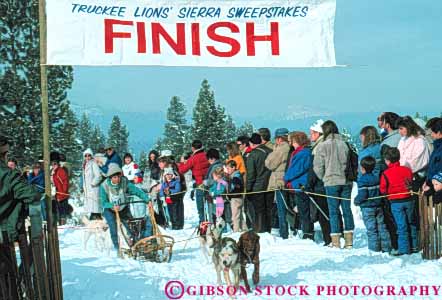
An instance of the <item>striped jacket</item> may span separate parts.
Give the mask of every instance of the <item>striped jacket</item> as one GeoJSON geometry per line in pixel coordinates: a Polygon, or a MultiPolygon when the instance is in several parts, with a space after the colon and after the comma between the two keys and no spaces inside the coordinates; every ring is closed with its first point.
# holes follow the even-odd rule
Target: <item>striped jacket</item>
{"type": "Polygon", "coordinates": [[[380,181],[378,175],[371,173],[367,173],[360,176],[357,182],[358,188],[358,194],[354,200],[354,204],[362,208],[373,207],[378,207],[382,205],[382,198],[372,199],[374,200],[368,200],[369,198],[376,197],[380,195],[379,191],[380,185],[379,187],[380,181]]]}

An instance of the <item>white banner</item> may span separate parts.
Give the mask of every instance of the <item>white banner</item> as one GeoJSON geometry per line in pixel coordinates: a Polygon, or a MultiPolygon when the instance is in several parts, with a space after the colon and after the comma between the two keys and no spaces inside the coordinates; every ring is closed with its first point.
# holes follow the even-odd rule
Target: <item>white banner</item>
{"type": "Polygon", "coordinates": [[[336,5],[336,0],[290,0],[217,1],[213,0],[202,1],[168,0],[47,0],[47,64],[52,65],[147,65],[180,66],[241,67],[332,67],[336,65],[334,46],[334,24],[336,5]]]}

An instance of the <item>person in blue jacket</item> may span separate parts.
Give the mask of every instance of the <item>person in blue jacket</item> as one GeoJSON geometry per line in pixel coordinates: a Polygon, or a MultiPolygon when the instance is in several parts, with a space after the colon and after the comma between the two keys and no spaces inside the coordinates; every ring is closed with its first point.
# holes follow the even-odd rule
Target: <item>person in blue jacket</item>
{"type": "MultiPolygon", "coordinates": [[[[27,178],[29,184],[34,186],[40,194],[44,194],[45,192],[45,178],[43,169],[41,168],[41,164],[37,162],[37,163],[34,164],[32,169],[27,178]]],[[[41,202],[41,212],[42,220],[46,220],[47,216],[46,215],[46,201],[44,197],[42,197],[41,202]]]]}
{"type": "Polygon", "coordinates": [[[40,163],[35,163],[31,172],[29,173],[28,178],[28,183],[36,187],[37,191],[40,193],[44,193],[45,191],[45,179],[44,172],[41,168],[41,167],[40,163]]]}
{"type": "MultiPolygon", "coordinates": [[[[382,162],[381,153],[381,138],[379,134],[377,129],[373,126],[365,126],[360,132],[360,137],[362,148],[359,152],[358,157],[359,161],[359,165],[363,158],[368,157],[368,156],[372,157],[376,160],[376,164],[373,173],[379,177],[380,175],[382,162]]],[[[361,175],[361,168],[359,168],[359,178],[361,175]]]]}
{"type": "Polygon", "coordinates": [[[424,191],[428,194],[434,194],[434,187],[432,183],[433,177],[442,171],[442,118],[438,117],[430,119],[427,123],[426,127],[431,130],[431,136],[433,140],[433,151],[430,157],[428,168],[426,181],[423,187],[424,191]]]}
{"type": "MultiPolygon", "coordinates": [[[[312,164],[311,151],[308,147],[310,144],[310,140],[304,132],[295,131],[295,132],[290,133],[289,138],[290,142],[294,149],[288,162],[288,167],[283,179],[289,189],[302,189],[307,186],[309,170],[312,164]]],[[[300,218],[301,226],[303,233],[303,239],[314,239],[314,229],[310,214],[310,201],[309,196],[302,192],[295,191],[295,198],[296,204],[300,218]]]]}
{"type": "Polygon", "coordinates": [[[110,145],[106,147],[105,151],[106,163],[102,166],[100,166],[101,171],[105,174],[107,174],[108,170],[110,164],[113,163],[117,164],[121,169],[122,167],[122,160],[121,158],[115,150],[113,146],[110,145]]]}
{"type": "Polygon", "coordinates": [[[177,175],[172,167],[168,167],[163,170],[164,176],[164,180],[161,186],[160,193],[160,197],[164,197],[166,202],[170,217],[172,225],[172,230],[176,230],[180,229],[179,222],[179,206],[178,202],[181,199],[177,193],[181,193],[181,184],[179,176],[177,175]]]}
{"type": "Polygon", "coordinates": [[[353,203],[361,208],[364,223],[367,231],[368,245],[369,250],[377,252],[391,252],[391,241],[389,232],[384,221],[383,205],[382,198],[370,199],[371,198],[379,196],[379,186],[380,182],[379,175],[374,173],[376,164],[376,159],[371,156],[365,156],[360,163],[360,175],[357,182],[358,188],[358,193],[353,203]]]}

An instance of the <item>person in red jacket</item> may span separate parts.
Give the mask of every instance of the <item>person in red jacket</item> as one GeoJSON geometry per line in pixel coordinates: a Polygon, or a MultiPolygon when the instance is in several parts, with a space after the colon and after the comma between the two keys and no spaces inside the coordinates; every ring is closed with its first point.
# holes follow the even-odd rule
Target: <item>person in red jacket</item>
{"type": "Polygon", "coordinates": [[[400,255],[414,253],[418,251],[417,244],[417,226],[416,217],[414,211],[414,201],[410,192],[413,175],[412,171],[410,168],[400,165],[400,151],[396,148],[388,148],[385,152],[385,162],[388,168],[381,174],[380,188],[380,192],[385,195],[389,195],[387,197],[391,204],[391,210],[397,226],[398,242],[398,250],[396,251],[392,250],[391,255],[400,255]]]}
{"type": "Polygon", "coordinates": [[[52,181],[55,187],[55,205],[57,209],[58,213],[59,221],[59,225],[66,225],[66,219],[69,214],[69,209],[70,207],[68,202],[69,198],[69,181],[68,174],[65,168],[61,167],[59,159],[56,155],[52,155],[51,161],[52,169],[52,181]]]}
{"type": "MultiPolygon", "coordinates": [[[[184,157],[181,157],[181,161],[178,165],[178,170],[182,175],[190,170],[197,186],[201,186],[205,177],[209,167],[209,163],[206,157],[206,154],[203,148],[203,143],[199,140],[194,140],[192,143],[192,154],[188,160],[185,160],[184,157]]],[[[204,191],[199,189],[195,190],[195,196],[197,204],[197,208],[199,216],[200,223],[205,221],[204,202],[204,191]]]]}

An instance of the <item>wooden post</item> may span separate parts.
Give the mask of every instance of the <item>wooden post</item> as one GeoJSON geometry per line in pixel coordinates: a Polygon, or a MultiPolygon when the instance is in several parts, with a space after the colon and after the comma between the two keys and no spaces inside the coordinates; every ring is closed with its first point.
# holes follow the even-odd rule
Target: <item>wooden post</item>
{"type": "Polygon", "coordinates": [[[50,162],[49,127],[48,100],[47,68],[46,64],[47,42],[46,19],[45,0],[39,0],[39,15],[40,37],[40,58],[41,90],[42,119],[43,135],[43,153],[44,161],[45,183],[45,191],[47,206],[47,216],[48,232],[52,231],[53,224],[51,190],[50,162]]]}
{"type": "Polygon", "coordinates": [[[47,63],[47,35],[46,12],[46,0],[39,0],[39,13],[40,45],[40,53],[41,95],[42,115],[43,137],[43,151],[44,161],[45,183],[45,192],[47,207],[47,242],[46,253],[48,265],[47,267],[49,282],[50,280],[51,299],[56,300],[63,300],[62,285],[62,277],[58,267],[60,262],[59,249],[58,251],[59,245],[57,235],[52,232],[57,229],[52,212],[51,182],[50,173],[50,142],[49,125],[48,100],[47,63]]]}

